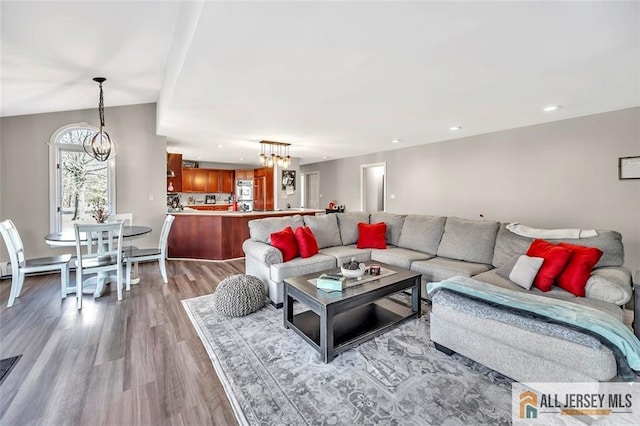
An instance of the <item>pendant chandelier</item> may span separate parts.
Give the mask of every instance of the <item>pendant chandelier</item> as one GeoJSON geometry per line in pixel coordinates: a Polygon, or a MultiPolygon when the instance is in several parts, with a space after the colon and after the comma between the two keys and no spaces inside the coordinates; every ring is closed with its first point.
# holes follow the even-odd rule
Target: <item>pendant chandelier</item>
{"type": "Polygon", "coordinates": [[[260,162],[262,166],[272,167],[276,166],[287,167],[291,164],[291,158],[289,154],[289,148],[291,144],[287,143],[262,140],[264,141],[260,141],[261,147],[260,162]]]}
{"type": "Polygon", "coordinates": [[[100,90],[98,111],[99,111],[100,126],[99,131],[92,135],[86,137],[83,142],[83,148],[85,153],[97,160],[103,162],[111,158],[115,157],[118,151],[118,145],[105,130],[104,107],[102,83],[107,79],[103,77],[97,77],[92,79],[98,83],[100,90]]]}

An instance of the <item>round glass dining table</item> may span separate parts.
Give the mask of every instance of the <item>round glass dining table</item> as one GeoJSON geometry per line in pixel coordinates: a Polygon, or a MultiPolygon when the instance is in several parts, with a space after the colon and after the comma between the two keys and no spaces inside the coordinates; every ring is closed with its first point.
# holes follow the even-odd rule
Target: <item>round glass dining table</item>
{"type": "MultiPolygon", "coordinates": [[[[83,282],[83,293],[93,293],[95,298],[100,297],[103,293],[105,284],[109,282],[115,281],[116,277],[105,274],[98,274],[98,277],[91,277],[83,282]],[[95,291],[92,289],[95,285],[95,291]]],[[[49,234],[45,236],[45,242],[51,246],[67,247],[76,245],[75,230],[68,230],[49,234]]],[[[133,225],[135,226],[123,226],[123,240],[132,240],[137,238],[141,238],[152,231],[152,227],[133,225]]],[[[86,245],[86,237],[81,232],[81,244],[86,245]]],[[[75,292],[75,286],[66,288],[68,292],[75,292]]]]}

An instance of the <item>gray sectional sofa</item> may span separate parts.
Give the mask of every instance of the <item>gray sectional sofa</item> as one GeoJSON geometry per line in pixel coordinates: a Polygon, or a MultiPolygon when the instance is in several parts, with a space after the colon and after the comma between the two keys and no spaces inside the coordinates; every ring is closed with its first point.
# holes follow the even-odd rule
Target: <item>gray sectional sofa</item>
{"type": "MultiPolygon", "coordinates": [[[[516,291],[527,291],[496,273],[497,269],[515,256],[524,254],[533,240],[510,232],[505,225],[494,221],[482,221],[427,215],[353,212],[315,216],[292,216],[249,221],[250,239],[244,242],[246,273],[260,278],[265,284],[271,303],[279,307],[283,301],[283,279],[333,268],[353,257],[360,261],[371,260],[408,268],[422,274],[422,294],[428,297],[425,285],[458,276],[463,276],[516,291]],[[307,259],[297,258],[284,263],[280,251],[269,244],[269,235],[288,226],[294,228],[305,225],[311,228],[319,244],[319,253],[307,259]],[[388,249],[360,249],[356,247],[359,222],[370,223],[386,222],[388,249]]],[[[433,301],[431,317],[431,337],[437,348],[447,353],[458,352],[518,381],[607,381],[617,376],[619,365],[613,351],[591,336],[561,327],[555,330],[538,320],[531,320],[529,324],[517,324],[498,307],[487,314],[487,307],[478,307],[476,301],[441,296],[442,292],[433,301]]],[[[604,252],[587,282],[586,297],[577,297],[557,287],[546,293],[533,288],[527,292],[546,296],[551,304],[554,299],[568,300],[604,311],[623,322],[622,306],[632,298],[631,272],[623,267],[624,253],[621,235],[616,231],[597,230],[597,237],[581,239],[548,240],[555,243],[561,241],[598,248],[604,252]]]]}
{"type": "MultiPolygon", "coordinates": [[[[250,238],[243,243],[247,274],[258,276],[264,283],[272,304],[282,306],[282,282],[286,278],[337,267],[354,256],[359,261],[371,260],[408,268],[422,274],[422,294],[426,295],[426,284],[457,276],[464,276],[519,291],[527,291],[495,273],[495,269],[503,265],[516,255],[524,254],[533,240],[508,231],[505,224],[494,221],[482,221],[448,217],[410,214],[406,215],[382,212],[372,213],[353,212],[313,216],[292,216],[254,220],[249,222],[250,238]],[[270,245],[269,237],[272,233],[287,227],[309,226],[318,241],[319,253],[309,258],[297,258],[283,263],[281,251],[270,245]],[[387,249],[360,249],[356,247],[359,222],[368,223],[386,222],[387,227],[387,249]]],[[[616,231],[598,230],[598,236],[584,239],[548,240],[552,242],[564,241],[598,248],[604,252],[587,283],[585,298],[577,298],[559,287],[545,293],[534,288],[529,291],[561,299],[569,299],[610,311],[619,317],[622,313],[620,307],[630,300],[632,295],[631,272],[623,267],[624,253],[621,235],[616,231]]]]}

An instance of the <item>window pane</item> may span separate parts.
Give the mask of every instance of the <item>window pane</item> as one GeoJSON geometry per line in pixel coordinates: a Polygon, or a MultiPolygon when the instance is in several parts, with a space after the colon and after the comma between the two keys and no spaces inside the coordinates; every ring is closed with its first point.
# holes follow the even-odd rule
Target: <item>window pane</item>
{"type": "Polygon", "coordinates": [[[90,129],[75,129],[70,131],[63,133],[59,138],[56,143],[64,144],[81,145],[86,137],[95,133],[90,129]]]}
{"type": "MultiPolygon", "coordinates": [[[[92,222],[91,213],[92,205],[98,202],[109,204],[108,189],[108,173],[107,162],[100,162],[82,152],[60,149],[61,192],[62,230],[73,230],[73,223],[77,221],[92,222]]],[[[81,131],[67,132],[63,137],[75,134],[77,140],[77,135],[81,131]]],[[[73,140],[70,136],[69,140],[73,140]]]]}

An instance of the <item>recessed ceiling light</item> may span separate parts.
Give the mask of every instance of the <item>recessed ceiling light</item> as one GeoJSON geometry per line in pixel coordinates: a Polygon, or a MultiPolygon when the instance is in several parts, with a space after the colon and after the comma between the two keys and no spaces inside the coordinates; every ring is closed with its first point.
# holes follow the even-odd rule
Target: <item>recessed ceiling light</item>
{"type": "Polygon", "coordinates": [[[218,144],[217,147],[219,148],[223,148],[223,145],[222,144],[218,144]]]}
{"type": "Polygon", "coordinates": [[[328,159],[328,157],[327,156],[323,156],[323,159],[328,159]]]}
{"type": "Polygon", "coordinates": [[[401,142],[401,140],[399,139],[395,139],[390,142],[393,144],[397,144],[401,142]]]}
{"type": "Polygon", "coordinates": [[[199,160],[203,159],[202,158],[202,156],[198,155],[197,158],[199,160]]]}
{"type": "Polygon", "coordinates": [[[559,105],[550,105],[543,108],[544,113],[545,112],[549,112],[557,110],[561,108],[561,106],[559,105]]]}
{"type": "Polygon", "coordinates": [[[244,161],[244,158],[239,158],[239,161],[244,161]]]}
{"type": "Polygon", "coordinates": [[[451,131],[456,131],[462,129],[462,127],[460,126],[453,126],[448,129],[451,131]]]}

